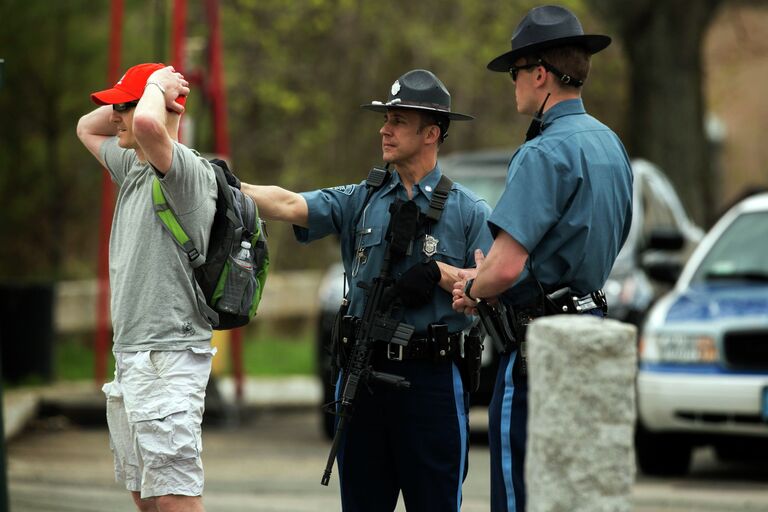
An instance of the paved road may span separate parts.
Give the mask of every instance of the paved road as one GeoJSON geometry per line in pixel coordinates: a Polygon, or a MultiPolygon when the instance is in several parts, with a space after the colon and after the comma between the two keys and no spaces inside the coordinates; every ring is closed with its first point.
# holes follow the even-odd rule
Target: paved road
{"type": "MultiPolygon", "coordinates": [[[[206,477],[205,505],[210,512],[306,512],[339,510],[336,473],[328,489],[319,484],[329,444],[320,436],[316,415],[311,411],[298,411],[262,412],[242,421],[238,427],[207,427],[204,434],[206,477]]],[[[11,512],[129,512],[134,510],[127,495],[111,478],[111,464],[106,431],[101,427],[80,428],[60,419],[49,419],[35,424],[8,445],[11,512]]],[[[696,454],[693,473],[685,479],[663,480],[640,478],[634,489],[634,512],[745,512],[768,511],[768,464],[753,466],[717,466],[708,452],[701,451],[696,454]]],[[[488,511],[488,447],[476,442],[471,448],[469,476],[464,487],[465,499],[462,511],[488,511]]]]}

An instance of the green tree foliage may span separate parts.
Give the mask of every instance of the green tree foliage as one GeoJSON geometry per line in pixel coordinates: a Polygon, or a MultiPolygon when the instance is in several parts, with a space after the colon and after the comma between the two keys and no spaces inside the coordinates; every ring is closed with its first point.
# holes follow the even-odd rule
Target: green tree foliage
{"type": "MultiPolygon", "coordinates": [[[[298,191],[361,181],[371,166],[380,163],[380,116],[358,108],[373,99],[385,99],[392,81],[413,67],[433,70],[451,90],[454,110],[476,115],[476,122],[452,124],[443,152],[496,147],[515,148],[521,141],[529,120],[516,114],[513,86],[508,77],[484,69],[490,59],[508,48],[512,31],[526,11],[539,2],[523,1],[434,0],[382,2],[363,0],[221,0],[221,15],[224,50],[224,69],[233,165],[245,180],[264,184],[273,183],[298,191]]],[[[3,0],[0,4],[0,57],[6,60],[5,85],[0,91],[0,197],[0,277],[80,277],[94,275],[102,173],[96,161],[81,147],[74,134],[78,117],[93,108],[87,94],[106,86],[110,2],[85,0],[3,0]]],[[[158,46],[156,35],[164,30],[168,47],[172,0],[126,0],[121,68],[169,54],[158,46]]],[[[187,115],[196,122],[188,143],[207,153],[213,148],[207,104],[200,86],[206,79],[204,51],[207,31],[203,1],[189,0],[188,28],[190,53],[184,72],[195,80],[187,115]]],[[[607,123],[622,132],[624,65],[617,50],[611,48],[593,60],[593,70],[584,96],[588,108],[607,123]]],[[[333,241],[298,250],[289,227],[270,224],[272,256],[277,269],[322,266],[339,255],[333,241]]],[[[563,2],[578,14],[588,32],[604,30],[579,0],[563,2]]]]}
{"type": "Polygon", "coordinates": [[[92,194],[98,197],[98,191],[82,180],[80,172],[84,158],[75,148],[73,124],[65,124],[82,108],[76,106],[71,91],[83,77],[96,71],[90,68],[107,33],[99,30],[96,18],[89,18],[88,1],[51,2],[6,0],[0,4],[0,53],[5,59],[5,84],[0,93],[0,109],[3,121],[0,125],[0,194],[3,204],[0,214],[0,272],[7,277],[17,277],[20,269],[22,274],[50,274],[64,256],[66,241],[61,238],[66,220],[72,217],[76,198],[92,194]],[[74,24],[95,27],[74,37],[74,24]]]}
{"type": "Polygon", "coordinates": [[[717,209],[717,185],[715,181],[715,169],[704,127],[706,107],[703,86],[703,40],[722,0],[635,0],[629,3],[610,0],[588,0],[616,30],[623,41],[629,63],[629,94],[632,99],[629,115],[630,123],[626,143],[631,154],[649,159],[667,170],[683,201],[695,219],[703,225],[710,225],[715,220],[717,209]]]}
{"type": "MultiPolygon", "coordinates": [[[[106,86],[109,15],[109,3],[86,0],[47,1],[43,0],[3,0],[0,4],[0,57],[5,58],[5,83],[0,92],[0,199],[0,279],[50,279],[62,276],[82,276],[95,274],[96,243],[101,190],[101,172],[94,160],[81,146],[75,135],[77,119],[92,108],[88,94],[106,86]]],[[[125,32],[146,30],[139,6],[147,2],[127,1],[126,12],[134,11],[126,20],[125,32]]],[[[149,53],[143,37],[129,41],[126,36],[125,45],[136,60],[149,53]]]]}
{"type": "MultiPolygon", "coordinates": [[[[385,100],[393,80],[412,68],[428,68],[437,74],[450,90],[454,110],[476,115],[477,121],[452,124],[443,152],[492,147],[515,147],[520,143],[529,120],[516,114],[513,85],[507,76],[485,70],[488,61],[508,48],[512,30],[527,11],[538,2],[489,2],[472,0],[375,2],[360,0],[227,0],[224,5],[226,64],[234,161],[245,179],[264,184],[276,183],[297,191],[361,181],[371,166],[380,163],[380,139],[378,133],[383,118],[358,107],[374,99],[385,100]]],[[[607,122],[619,123],[621,108],[610,98],[616,98],[620,90],[599,84],[616,80],[622,66],[599,69],[605,62],[598,62],[594,76],[595,96],[603,113],[616,112],[607,122]]],[[[290,230],[275,226],[270,235],[288,250],[277,255],[278,264],[305,266],[306,251],[295,247],[290,230]]],[[[319,248],[314,244],[312,250],[323,252],[325,258],[339,257],[332,240],[319,248]]],[[[593,21],[583,10],[580,2],[569,2],[590,29],[593,21]]]]}

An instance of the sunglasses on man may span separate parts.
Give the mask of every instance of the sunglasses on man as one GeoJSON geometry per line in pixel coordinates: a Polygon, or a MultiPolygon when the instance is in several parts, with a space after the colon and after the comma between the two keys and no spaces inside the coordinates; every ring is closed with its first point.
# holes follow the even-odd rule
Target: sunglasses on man
{"type": "Polygon", "coordinates": [[[537,63],[529,63],[518,66],[514,65],[509,68],[509,73],[511,77],[513,82],[516,82],[518,74],[521,70],[526,70],[535,68],[541,65],[538,61],[537,63]]]}
{"type": "Polygon", "coordinates": [[[139,101],[132,101],[128,102],[114,104],[112,106],[114,111],[117,112],[122,113],[136,107],[139,101]]]}
{"type": "Polygon", "coordinates": [[[552,73],[564,84],[572,86],[577,88],[583,86],[583,81],[562,72],[550,63],[539,57],[535,63],[529,63],[518,66],[513,65],[509,69],[509,73],[513,81],[516,82],[519,71],[530,69],[540,66],[544,67],[545,70],[552,73]]]}

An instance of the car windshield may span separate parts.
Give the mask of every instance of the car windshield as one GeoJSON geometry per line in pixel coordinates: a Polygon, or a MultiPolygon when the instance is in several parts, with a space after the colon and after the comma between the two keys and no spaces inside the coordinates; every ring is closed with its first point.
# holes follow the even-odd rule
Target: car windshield
{"type": "Polygon", "coordinates": [[[440,161],[441,170],[453,180],[465,186],[486,200],[491,207],[495,206],[504,190],[506,182],[507,168],[512,151],[502,150],[495,150],[491,151],[450,155],[440,161]]]}
{"type": "Polygon", "coordinates": [[[470,189],[488,202],[492,208],[498,201],[505,187],[505,177],[503,174],[499,175],[489,175],[465,176],[458,180],[463,185],[470,189]]]}
{"type": "Polygon", "coordinates": [[[726,280],[768,282],[768,212],[744,213],[729,225],[712,247],[694,275],[692,282],[696,283],[726,280]]]}

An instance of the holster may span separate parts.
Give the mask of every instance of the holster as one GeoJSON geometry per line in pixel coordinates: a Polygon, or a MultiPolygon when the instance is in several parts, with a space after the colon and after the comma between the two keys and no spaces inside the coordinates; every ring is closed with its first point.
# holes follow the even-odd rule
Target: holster
{"type": "Polygon", "coordinates": [[[483,346],[483,337],[478,326],[473,326],[464,336],[463,351],[464,353],[463,362],[460,366],[465,388],[470,393],[475,392],[479,389],[481,365],[483,346]]]}
{"type": "Polygon", "coordinates": [[[331,331],[330,344],[328,348],[330,355],[331,368],[332,372],[331,375],[332,383],[336,381],[341,366],[339,363],[339,348],[342,318],[345,316],[348,308],[348,302],[346,298],[344,298],[334,318],[331,331]]]}
{"type": "Polygon", "coordinates": [[[432,358],[435,362],[439,362],[445,360],[445,355],[453,353],[458,353],[458,347],[454,348],[451,347],[448,335],[448,328],[447,324],[428,324],[427,329],[428,336],[435,344],[432,358]]]}
{"type": "Polygon", "coordinates": [[[543,316],[559,314],[577,314],[594,309],[600,308],[606,315],[608,309],[605,295],[602,290],[595,291],[580,297],[573,292],[570,287],[563,287],[544,296],[544,300],[542,306],[543,310],[542,314],[536,316],[543,316]]]}
{"type": "Polygon", "coordinates": [[[332,379],[334,384],[338,376],[338,372],[347,366],[349,354],[353,345],[357,323],[355,317],[346,314],[348,309],[348,303],[345,298],[335,317],[331,337],[331,351],[332,379]]]}
{"type": "Polygon", "coordinates": [[[518,342],[512,350],[519,350],[516,362],[515,368],[519,373],[519,377],[524,379],[527,375],[527,331],[528,325],[532,322],[535,317],[529,311],[512,309],[507,309],[507,318],[518,342]]]}
{"type": "Polygon", "coordinates": [[[526,351],[527,347],[526,339],[527,327],[532,319],[527,313],[508,308],[504,303],[500,302],[493,306],[482,300],[477,303],[477,309],[483,326],[487,333],[499,347],[501,353],[507,354],[515,351],[519,351],[517,367],[523,378],[527,373],[526,351]]]}
{"type": "Polygon", "coordinates": [[[493,306],[481,299],[476,305],[480,320],[485,332],[489,335],[500,352],[504,353],[516,350],[518,346],[518,337],[513,325],[510,321],[509,311],[505,305],[500,302],[493,306]]]}

